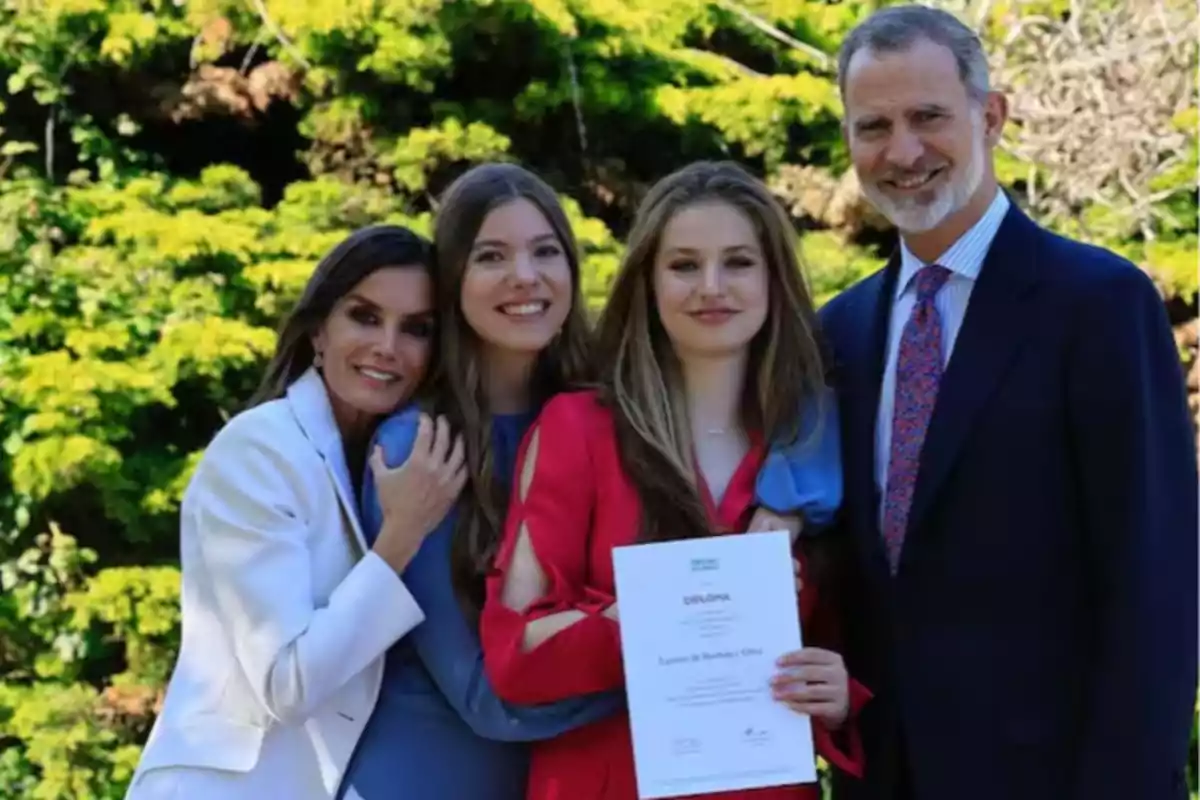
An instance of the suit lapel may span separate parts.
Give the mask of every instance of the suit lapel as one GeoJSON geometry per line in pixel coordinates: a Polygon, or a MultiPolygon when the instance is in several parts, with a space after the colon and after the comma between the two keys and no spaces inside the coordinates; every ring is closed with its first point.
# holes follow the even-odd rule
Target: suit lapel
{"type": "Polygon", "coordinates": [[[348,524],[350,546],[360,558],[370,549],[361,527],[353,486],[345,459],[343,444],[323,380],[314,368],[310,368],[288,388],[287,398],[302,429],[322,458],[337,495],[348,524]]]}
{"type": "Polygon", "coordinates": [[[971,429],[973,423],[1029,336],[1030,326],[1020,324],[1023,309],[1038,281],[1037,244],[1038,228],[1013,204],[1002,223],[985,260],[977,284],[972,291],[964,321],[940,385],[934,410],[923,446],[906,539],[917,534],[971,429]]]}
{"type": "Polygon", "coordinates": [[[358,514],[358,508],[352,483],[343,453],[339,447],[338,452],[324,456],[326,466],[334,480],[336,491],[341,502],[345,516],[349,522],[349,528],[353,535],[352,546],[359,558],[365,554],[369,548],[362,529],[358,514]]]}

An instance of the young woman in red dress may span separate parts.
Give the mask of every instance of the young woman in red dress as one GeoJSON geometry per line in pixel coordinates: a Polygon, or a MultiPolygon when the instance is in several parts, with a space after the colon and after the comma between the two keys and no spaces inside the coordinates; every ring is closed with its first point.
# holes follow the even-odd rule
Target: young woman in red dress
{"type": "MultiPolygon", "coordinates": [[[[766,454],[763,443],[796,439],[827,398],[812,301],[800,272],[788,218],[762,184],[736,165],[701,163],[683,169],[657,183],[641,206],[598,333],[599,389],[561,394],[547,403],[521,448],[503,544],[488,589],[481,625],[486,667],[497,694],[514,703],[541,703],[622,687],[623,675],[611,550],[616,545],[745,531],[755,525],[754,482],[766,454]]],[[[806,641],[815,645],[783,656],[773,689],[776,699],[811,717],[817,751],[836,768],[860,775],[863,761],[853,718],[870,693],[849,677],[837,652],[835,616],[811,552],[798,548],[804,582],[798,601],[806,641]]],[[[527,797],[531,800],[635,800],[637,793],[628,716],[623,713],[534,745],[527,797]]],[[[706,800],[819,800],[821,790],[814,784],[772,787],[705,796],[706,800]]],[[[799,541],[811,547],[827,537],[802,535],[799,541]]]]}

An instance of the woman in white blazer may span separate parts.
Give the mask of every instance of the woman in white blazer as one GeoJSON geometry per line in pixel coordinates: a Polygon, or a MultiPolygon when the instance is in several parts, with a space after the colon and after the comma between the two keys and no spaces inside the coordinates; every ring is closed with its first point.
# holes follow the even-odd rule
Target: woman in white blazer
{"type": "Polygon", "coordinates": [[[323,259],[281,330],[276,353],[249,408],[232,419],[209,445],[183,498],[181,513],[182,645],[161,709],[130,785],[127,800],[321,800],[333,797],[344,769],[374,705],[387,649],[425,618],[399,574],[457,497],[465,479],[461,441],[453,443],[446,422],[423,419],[416,453],[402,468],[388,469],[376,454],[370,462],[384,508],[384,529],[368,549],[355,510],[369,441],[377,421],[411,398],[425,376],[434,330],[432,252],[428,242],[402,227],[378,226],[356,232],[323,259]]]}

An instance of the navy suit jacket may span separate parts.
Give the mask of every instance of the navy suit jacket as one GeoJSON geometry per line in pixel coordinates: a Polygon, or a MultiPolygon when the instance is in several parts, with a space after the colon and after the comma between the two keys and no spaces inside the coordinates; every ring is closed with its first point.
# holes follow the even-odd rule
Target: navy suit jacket
{"type": "Polygon", "coordinates": [[[845,477],[844,522],[857,554],[847,583],[847,659],[849,671],[877,693],[860,718],[868,764],[865,781],[838,778],[838,798],[891,799],[903,757],[920,800],[1182,800],[1197,681],[1197,463],[1181,365],[1161,300],[1146,274],[1110,252],[1059,237],[1038,226],[1013,204],[989,251],[944,375],[926,439],[898,575],[889,575],[877,519],[879,496],[874,480],[875,429],[888,323],[899,267],[898,257],[821,309],[840,401],[845,477]]]}

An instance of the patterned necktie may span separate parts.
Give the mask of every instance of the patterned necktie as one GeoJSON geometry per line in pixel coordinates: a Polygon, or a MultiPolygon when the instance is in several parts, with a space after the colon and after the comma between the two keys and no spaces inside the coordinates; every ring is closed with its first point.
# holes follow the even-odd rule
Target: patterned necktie
{"type": "Polygon", "coordinates": [[[942,266],[932,265],[920,269],[915,278],[917,298],[911,315],[903,330],[897,361],[892,431],[883,518],[883,536],[892,573],[896,573],[916,482],[921,450],[934,406],[942,373],[942,323],[934,299],[952,273],[942,266]]]}

